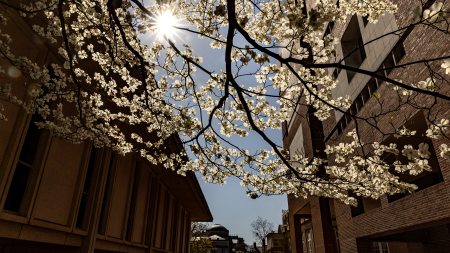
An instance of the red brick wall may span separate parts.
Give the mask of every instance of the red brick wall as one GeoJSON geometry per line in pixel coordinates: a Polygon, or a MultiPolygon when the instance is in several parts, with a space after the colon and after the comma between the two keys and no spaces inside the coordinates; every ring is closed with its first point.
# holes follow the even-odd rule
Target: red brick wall
{"type": "MultiPolygon", "coordinates": [[[[444,180],[445,181],[388,204],[386,196],[381,199],[382,206],[355,217],[351,217],[350,208],[335,200],[337,220],[341,250],[343,252],[357,252],[356,238],[368,236],[381,236],[424,227],[437,224],[444,224],[450,222],[450,162],[444,160],[437,154],[444,180]]],[[[443,34],[424,27],[415,28],[403,43],[407,53],[402,62],[409,62],[426,58],[437,57],[449,54],[450,38],[443,34]]],[[[402,106],[400,110],[389,113],[386,117],[382,117],[378,120],[380,129],[394,129],[390,124],[396,127],[400,127],[412,115],[418,110],[409,106],[402,106]]],[[[425,79],[427,73],[423,65],[419,65],[400,70],[396,70],[391,73],[390,77],[410,83],[425,79]]],[[[418,1],[395,1],[399,6],[399,11],[396,16],[398,26],[403,27],[410,17],[418,1]]],[[[395,108],[398,104],[397,94],[387,87],[383,85],[378,91],[385,108],[395,108]]],[[[431,115],[439,117],[450,118],[450,104],[438,102],[437,106],[430,110],[431,115]]],[[[369,129],[367,125],[361,124],[361,131],[366,140],[375,139],[379,141],[384,137],[369,129]]],[[[374,112],[379,112],[379,106],[372,100],[363,107],[359,115],[369,115],[374,112]]],[[[431,105],[433,101],[432,97],[419,96],[416,101],[422,105],[431,105]]],[[[437,140],[432,142],[438,154],[439,144],[449,141],[437,140]]],[[[440,62],[432,65],[432,68],[440,71],[440,62]]],[[[446,94],[450,93],[448,87],[440,91],[446,94]]],[[[347,130],[352,128],[354,124],[349,124],[347,130]]]]}
{"type": "MultiPolygon", "coordinates": [[[[376,208],[352,218],[350,208],[339,201],[335,201],[335,210],[339,234],[341,252],[346,253],[357,252],[356,238],[368,236],[378,236],[387,235],[437,224],[444,224],[450,222],[450,162],[444,160],[439,156],[438,147],[441,143],[448,142],[443,140],[434,140],[433,145],[436,151],[444,181],[435,185],[388,204],[386,196],[381,199],[381,207],[376,208]]],[[[441,33],[423,26],[414,29],[404,42],[406,54],[401,63],[410,62],[432,57],[438,57],[449,54],[450,37],[441,33]]],[[[386,132],[394,131],[418,111],[410,106],[401,106],[399,110],[395,110],[378,119],[378,126],[386,132]]],[[[292,252],[296,253],[295,240],[302,240],[295,237],[293,217],[294,213],[299,211],[302,206],[310,202],[312,216],[320,217],[318,209],[314,204],[314,197],[307,200],[300,200],[288,197],[292,252]]],[[[425,79],[428,73],[423,65],[419,65],[392,71],[389,77],[402,80],[407,83],[413,83],[425,79]]],[[[414,0],[396,0],[399,10],[395,16],[399,28],[403,27],[410,22],[414,10],[420,1],[414,0]]],[[[377,90],[380,95],[380,99],[383,103],[383,112],[399,106],[399,100],[396,92],[384,85],[377,90]]],[[[367,124],[361,123],[359,125],[363,137],[368,141],[381,141],[386,137],[370,129],[367,124]]],[[[433,116],[450,118],[450,107],[448,103],[439,102],[428,113],[433,116]]],[[[362,116],[380,112],[380,106],[373,98],[364,106],[358,115],[362,116]]],[[[311,152],[309,128],[305,127],[303,129],[306,154],[311,152]]],[[[289,147],[290,143],[301,120],[299,119],[294,124],[285,141],[285,146],[289,147]]],[[[430,97],[418,96],[415,101],[418,105],[430,105],[435,101],[430,97]]],[[[322,234],[318,231],[314,231],[317,252],[321,252],[320,247],[321,238],[315,236],[322,234]]],[[[329,121],[324,124],[327,133],[332,129],[333,122],[329,121]]],[[[433,69],[441,71],[440,67],[441,61],[431,65],[433,69]]],[[[448,86],[440,91],[449,96],[450,92],[448,86]]],[[[343,25],[337,25],[335,32],[341,33],[343,25]]],[[[345,133],[331,141],[341,141],[345,133]]],[[[353,128],[355,124],[351,123],[346,127],[347,131],[353,128]]],[[[446,7],[450,7],[450,2],[446,1],[446,7]]]]}

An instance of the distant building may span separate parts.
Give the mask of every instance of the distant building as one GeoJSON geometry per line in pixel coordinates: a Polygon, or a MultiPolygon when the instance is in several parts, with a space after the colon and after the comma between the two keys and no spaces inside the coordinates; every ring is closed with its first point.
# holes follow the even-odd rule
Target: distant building
{"type": "Polygon", "coordinates": [[[283,233],[287,241],[288,252],[292,252],[291,247],[290,229],[289,222],[289,211],[287,210],[282,210],[282,223],[283,224],[279,225],[278,230],[279,233],[283,233]]]}
{"type": "Polygon", "coordinates": [[[206,231],[205,236],[211,240],[213,249],[212,247],[211,253],[245,253],[247,248],[244,242],[244,239],[235,235],[229,235],[229,230],[223,226],[219,224],[215,224],[206,231]]]}
{"type": "Polygon", "coordinates": [[[289,222],[288,224],[288,211],[283,209],[282,214],[282,218],[283,224],[278,225],[278,229],[277,232],[273,232],[269,233],[266,237],[267,243],[266,249],[266,253],[289,253],[291,252],[290,245],[289,222]]]}
{"type": "Polygon", "coordinates": [[[252,245],[249,245],[245,248],[247,248],[247,252],[250,253],[261,253],[263,252],[263,248],[262,245],[257,245],[254,241],[252,245]]]}
{"type": "Polygon", "coordinates": [[[286,239],[285,234],[272,232],[267,235],[267,244],[266,253],[288,253],[288,244],[286,239]]]}
{"type": "Polygon", "coordinates": [[[245,243],[243,238],[239,237],[236,235],[231,235],[230,238],[232,243],[231,250],[234,253],[243,253],[247,252],[247,246],[245,243]]]}

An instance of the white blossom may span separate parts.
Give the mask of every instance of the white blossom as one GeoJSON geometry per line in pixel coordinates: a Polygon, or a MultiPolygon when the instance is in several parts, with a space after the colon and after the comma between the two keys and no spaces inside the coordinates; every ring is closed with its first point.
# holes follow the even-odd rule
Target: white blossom
{"type": "MultiPolygon", "coordinates": [[[[149,161],[184,175],[189,171],[199,172],[206,181],[224,184],[228,177],[238,177],[250,193],[279,194],[291,194],[303,197],[314,195],[337,198],[348,204],[355,204],[356,200],[347,193],[374,198],[402,191],[413,191],[417,187],[403,181],[392,171],[413,175],[429,169],[430,147],[425,141],[417,146],[365,140],[365,136],[353,129],[338,142],[328,141],[325,151],[329,158],[310,157],[298,152],[290,153],[278,146],[281,141],[271,137],[271,133],[280,131],[281,126],[304,108],[313,110],[315,117],[324,122],[335,121],[336,111],[359,121],[358,114],[348,110],[354,102],[351,96],[335,94],[339,84],[326,68],[312,68],[305,63],[324,64],[335,62],[339,40],[333,33],[324,36],[324,27],[331,23],[344,24],[351,15],[365,16],[373,24],[386,13],[394,13],[397,7],[388,0],[359,1],[355,0],[326,0],[316,1],[308,16],[303,13],[303,1],[258,1],[234,0],[237,25],[244,30],[234,31],[233,41],[229,41],[230,22],[228,1],[197,0],[175,1],[163,6],[158,1],[146,4],[143,10],[131,1],[118,1],[122,4],[112,11],[105,0],[64,1],[63,16],[66,26],[62,28],[56,0],[25,2],[17,6],[27,11],[17,12],[30,22],[36,37],[36,51],[43,52],[49,48],[49,63],[43,64],[43,60],[25,56],[13,51],[19,33],[9,31],[7,15],[0,14],[0,58],[9,65],[0,66],[0,73],[6,80],[0,84],[0,120],[5,120],[9,103],[23,107],[27,112],[40,114],[44,120],[37,122],[39,127],[49,129],[55,135],[76,143],[92,141],[96,147],[108,147],[121,154],[136,152],[149,161]],[[183,21],[172,45],[162,38],[151,40],[157,30],[154,17],[147,13],[159,13],[164,9],[170,9],[176,18],[183,21]],[[225,59],[214,59],[214,64],[182,40],[189,31],[203,40],[216,52],[230,52],[231,73],[225,64],[213,69],[225,59]],[[391,164],[385,161],[385,156],[406,157],[408,162],[395,161],[391,164]],[[186,151],[171,152],[166,146],[183,144],[186,151]],[[25,94],[17,94],[16,83],[24,84],[25,94]],[[289,64],[275,64],[281,59],[290,59],[289,64]],[[269,51],[260,50],[249,42],[256,43],[269,51]],[[327,176],[318,176],[319,172],[327,176]]],[[[416,94],[411,88],[439,92],[441,79],[429,76],[403,86],[391,85],[401,99],[407,99],[416,94]]],[[[446,18],[443,2],[436,2],[427,10],[418,9],[415,22],[431,25],[446,18]]],[[[450,124],[446,118],[428,119],[427,137],[437,139],[446,135],[450,124]]],[[[400,138],[418,137],[418,131],[401,126],[388,133],[400,138]]],[[[439,147],[441,157],[450,158],[450,151],[446,144],[439,147]]],[[[450,74],[450,61],[445,59],[441,66],[446,74],[450,74]]]]}

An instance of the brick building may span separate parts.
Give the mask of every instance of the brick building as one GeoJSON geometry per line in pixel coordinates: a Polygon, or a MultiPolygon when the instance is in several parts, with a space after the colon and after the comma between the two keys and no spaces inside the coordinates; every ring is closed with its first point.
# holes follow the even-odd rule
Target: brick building
{"type": "MultiPolygon", "coordinates": [[[[437,155],[437,147],[446,141],[424,138],[419,141],[430,144],[431,157],[429,161],[432,169],[417,176],[407,176],[402,179],[417,185],[419,189],[411,195],[403,195],[385,196],[378,200],[358,198],[358,207],[347,206],[338,201],[314,197],[306,199],[298,199],[288,195],[289,216],[292,252],[303,253],[341,252],[346,253],[401,253],[450,252],[450,162],[437,155]]],[[[427,77],[427,71],[424,65],[416,65],[405,68],[391,68],[402,64],[418,60],[449,55],[450,51],[450,40],[448,36],[427,26],[419,26],[412,28],[405,28],[401,34],[385,36],[368,44],[368,42],[382,35],[407,26],[412,20],[412,14],[421,1],[405,0],[393,0],[398,6],[398,12],[394,15],[387,14],[376,24],[368,23],[365,18],[357,16],[349,17],[346,24],[328,24],[323,34],[331,32],[341,38],[341,45],[338,49],[337,58],[349,55],[344,61],[348,65],[378,72],[392,78],[414,83],[427,77]]],[[[378,113],[380,100],[385,108],[398,108],[377,119],[378,126],[383,129],[407,127],[421,134],[427,129],[427,116],[450,118],[450,105],[438,101],[435,108],[426,112],[407,105],[399,105],[397,94],[380,80],[343,70],[331,70],[329,74],[340,80],[334,95],[338,96],[349,95],[353,101],[350,111],[361,116],[378,113]]],[[[311,132],[305,119],[294,115],[284,127],[284,144],[291,152],[299,151],[310,157],[313,153],[311,132]]],[[[339,142],[345,138],[345,133],[355,128],[353,120],[349,117],[337,112],[332,119],[323,123],[324,133],[324,141],[328,143],[339,142]]],[[[416,140],[377,135],[367,125],[361,124],[359,129],[366,139],[389,143],[395,141],[401,147],[406,144],[419,145],[416,140]]],[[[431,102],[431,97],[419,96],[415,100],[425,105],[431,102]]],[[[308,12],[313,6],[313,1],[306,0],[308,12]]],[[[306,115],[306,108],[300,108],[297,115],[306,115]]],[[[422,1],[425,7],[431,6],[435,1],[422,1]]],[[[439,70],[440,63],[430,65],[431,69],[439,70]]],[[[442,88],[441,92],[448,94],[448,86],[442,88]]],[[[450,7],[447,0],[443,6],[450,7]]]]}
{"type": "Polygon", "coordinates": [[[289,222],[288,218],[288,211],[286,210],[282,210],[282,224],[279,224],[276,232],[274,231],[270,233],[266,236],[267,245],[266,250],[267,253],[289,253],[291,252],[290,243],[289,222]]]}
{"type": "MultiPolygon", "coordinates": [[[[91,143],[73,144],[53,136],[50,132],[38,129],[33,122],[36,117],[27,114],[19,107],[2,100],[9,121],[0,121],[0,252],[142,252],[187,253],[189,248],[190,227],[191,221],[211,221],[212,217],[205,199],[194,174],[188,173],[186,177],[180,176],[176,172],[152,165],[135,154],[120,156],[108,149],[95,149],[91,143]]],[[[14,44],[12,50],[44,64],[57,61],[57,57],[41,39],[31,30],[30,25],[15,12],[1,5],[0,11],[8,17],[8,26],[1,29],[10,31],[14,44]]],[[[27,96],[26,84],[29,80],[8,64],[5,58],[0,57],[0,63],[4,70],[12,70],[0,75],[0,82],[11,82],[14,93],[21,97],[27,96]]],[[[175,138],[166,145],[173,150],[179,149],[175,138]]]]}

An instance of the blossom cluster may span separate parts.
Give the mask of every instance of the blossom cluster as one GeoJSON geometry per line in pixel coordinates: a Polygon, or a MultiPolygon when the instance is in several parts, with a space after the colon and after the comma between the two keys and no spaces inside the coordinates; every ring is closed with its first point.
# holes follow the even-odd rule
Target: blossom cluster
{"type": "MultiPolygon", "coordinates": [[[[76,143],[91,141],[96,147],[108,147],[121,154],[136,152],[153,164],[160,164],[181,174],[191,171],[201,173],[208,182],[225,183],[228,177],[237,177],[249,193],[278,194],[288,193],[300,196],[316,195],[337,198],[349,204],[356,203],[349,193],[375,198],[386,194],[414,190],[416,186],[401,181],[398,172],[414,175],[430,169],[428,143],[398,147],[394,144],[372,142],[370,154],[361,154],[364,146],[356,131],[351,131],[348,137],[351,141],[331,144],[325,150],[330,160],[318,157],[306,158],[303,153],[289,154],[270,133],[280,131],[281,126],[303,107],[313,108],[315,117],[322,121],[334,120],[335,112],[346,113],[354,101],[350,96],[339,97],[334,94],[339,81],[331,76],[327,68],[314,68],[310,66],[329,63],[335,61],[337,40],[332,34],[324,35],[324,28],[331,22],[345,22],[350,15],[366,16],[373,24],[385,13],[396,11],[396,6],[387,0],[323,0],[313,1],[309,14],[303,13],[304,1],[192,0],[173,0],[167,8],[186,23],[179,32],[189,32],[209,41],[210,47],[224,53],[225,65],[220,69],[210,69],[211,65],[188,45],[162,39],[149,42],[144,38],[156,31],[154,14],[162,9],[159,1],[144,6],[138,1],[110,1],[104,0],[54,1],[35,1],[17,6],[18,12],[28,21],[39,39],[38,48],[52,55],[46,62],[14,51],[14,41],[20,39],[6,15],[0,12],[0,53],[9,66],[0,66],[0,74],[11,80],[0,85],[0,120],[6,119],[8,113],[1,103],[13,103],[41,116],[38,126],[50,130],[55,135],[76,143]],[[25,93],[18,92],[17,81],[20,75],[24,76],[25,93]],[[390,163],[382,159],[389,154],[398,157],[397,161],[390,163]],[[185,149],[174,149],[169,148],[183,143],[185,149]],[[245,46],[235,41],[245,39],[245,46]],[[274,63],[286,59],[286,64],[274,63]]],[[[446,18],[444,6],[438,1],[427,10],[421,11],[416,22],[433,23],[446,18]]],[[[425,134],[432,140],[447,134],[448,120],[439,118],[431,122],[425,134]]],[[[435,79],[430,77],[409,86],[429,92],[440,92],[435,79]]],[[[416,131],[400,128],[394,134],[401,137],[417,135],[416,131]]],[[[440,156],[450,158],[450,149],[445,143],[439,147],[440,156]]],[[[415,94],[411,89],[395,87],[406,97],[415,94]]],[[[450,63],[445,59],[441,66],[445,73],[449,75],[450,63]]]]}

